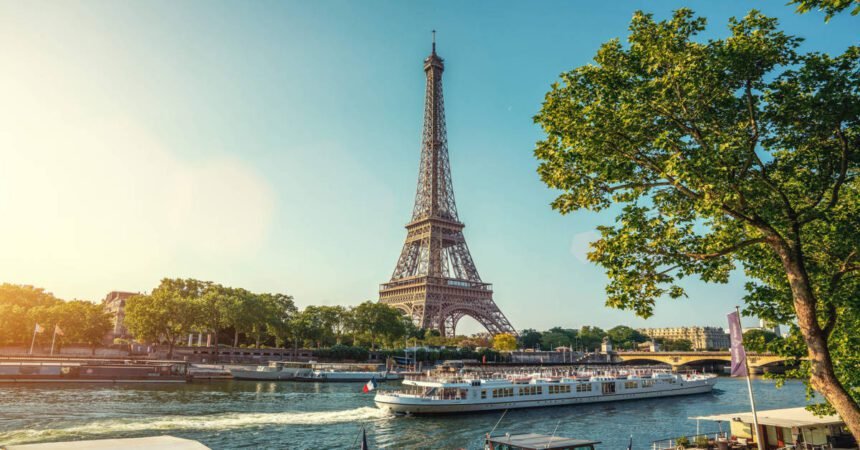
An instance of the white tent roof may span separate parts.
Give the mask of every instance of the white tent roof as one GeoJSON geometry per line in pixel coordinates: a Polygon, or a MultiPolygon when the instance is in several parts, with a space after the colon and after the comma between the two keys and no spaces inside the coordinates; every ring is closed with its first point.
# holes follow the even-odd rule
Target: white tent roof
{"type": "MultiPolygon", "coordinates": [[[[817,416],[803,407],[757,411],[758,424],[783,427],[805,427],[823,425],[837,425],[845,423],[837,415],[817,416]]],[[[740,421],[748,424],[753,423],[752,412],[740,412],[736,413],[694,417],[690,417],[693,419],[715,421],[740,421]]]]}

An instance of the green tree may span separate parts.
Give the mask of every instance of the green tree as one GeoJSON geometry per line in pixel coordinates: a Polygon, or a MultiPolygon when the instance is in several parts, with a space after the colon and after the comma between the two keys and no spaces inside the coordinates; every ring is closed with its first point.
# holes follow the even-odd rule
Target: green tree
{"type": "Polygon", "coordinates": [[[0,287],[0,344],[29,344],[38,317],[32,313],[37,308],[47,309],[59,305],[62,301],[43,289],[31,286],[2,283],[0,287]]]}
{"type": "Polygon", "coordinates": [[[851,15],[857,15],[860,11],[860,0],[793,0],[788,4],[793,4],[797,5],[796,11],[800,13],[805,13],[814,9],[817,9],[825,12],[825,22],[829,21],[834,15],[853,6],[851,11],[851,15]]]}
{"type": "Polygon", "coordinates": [[[360,333],[365,333],[370,337],[371,351],[376,347],[377,337],[392,342],[406,336],[407,330],[404,325],[403,314],[397,309],[385,304],[369,301],[367,301],[357,306],[354,310],[355,318],[355,324],[360,333]]]}
{"type": "Polygon", "coordinates": [[[150,295],[139,295],[129,298],[126,302],[125,318],[124,322],[131,333],[139,340],[154,342],[166,341],[168,345],[168,359],[173,358],[173,349],[178,341],[193,330],[199,327],[202,322],[201,304],[198,299],[199,291],[195,288],[195,283],[179,279],[163,279],[158,287],[154,289],[150,295]]]}
{"type": "Polygon", "coordinates": [[[102,344],[106,336],[112,328],[112,322],[110,314],[103,309],[102,305],[80,300],[74,300],[61,303],[54,307],[55,309],[52,320],[46,321],[46,336],[52,335],[55,326],[59,326],[63,332],[63,336],[57,336],[60,342],[78,343],[90,346],[93,354],[98,346],[102,344]]]}
{"type": "Polygon", "coordinates": [[[600,328],[595,326],[582,326],[578,334],[579,342],[585,350],[593,350],[601,345],[603,339],[606,335],[606,332],[600,328]]]}
{"type": "Polygon", "coordinates": [[[199,295],[200,309],[201,307],[200,325],[203,331],[211,333],[213,338],[212,344],[215,348],[214,362],[218,362],[220,353],[219,346],[219,332],[230,325],[229,317],[231,301],[231,290],[216,283],[206,282],[202,284],[199,295]]]}
{"type": "Polygon", "coordinates": [[[747,351],[762,352],[767,352],[770,343],[781,338],[771,331],[759,329],[752,329],[743,333],[743,340],[744,346],[747,351]]]}
{"type": "Polygon", "coordinates": [[[563,74],[561,83],[553,85],[536,120],[548,135],[535,149],[541,178],[549,187],[563,191],[552,206],[563,214],[580,209],[599,211],[614,203],[623,203],[615,225],[599,227],[601,238],[592,244],[590,259],[608,270],[607,305],[632,309],[645,318],[651,314],[655,299],[666,295],[676,298],[686,295],[677,280],[697,274],[705,282],[726,282],[735,263],[741,263],[749,280],[746,312],[782,324],[795,322],[806,352],[809,385],[824,396],[860,440],[860,408],[854,395],[860,397],[860,380],[849,362],[857,360],[858,347],[847,348],[848,340],[835,338],[855,326],[860,292],[860,204],[857,149],[860,142],[860,47],[851,47],[840,56],[797,53],[799,40],[778,30],[776,20],[753,11],[743,19],[730,19],[730,37],[702,42],[696,40],[706,21],[684,8],[662,23],[641,12],[634,14],[627,47],[615,39],[599,48],[594,63],[563,74]],[[834,367],[834,354],[848,359],[834,367]]]}
{"type": "Polygon", "coordinates": [[[517,349],[517,342],[516,337],[510,334],[506,333],[501,333],[493,336],[493,348],[500,351],[512,351],[517,349]]]}
{"type": "Polygon", "coordinates": [[[613,343],[616,348],[622,348],[635,349],[636,344],[646,342],[649,338],[636,330],[624,325],[620,325],[607,330],[607,335],[613,343]]]}
{"type": "Polygon", "coordinates": [[[534,329],[526,329],[521,331],[519,338],[522,348],[532,349],[541,343],[542,334],[534,329]]]}

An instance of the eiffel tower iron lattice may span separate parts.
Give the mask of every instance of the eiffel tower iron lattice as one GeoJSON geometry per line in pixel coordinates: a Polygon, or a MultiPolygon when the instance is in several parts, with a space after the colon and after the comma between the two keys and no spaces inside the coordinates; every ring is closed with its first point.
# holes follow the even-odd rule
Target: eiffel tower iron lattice
{"type": "Polygon", "coordinates": [[[396,307],[411,317],[418,327],[439,330],[443,336],[454,336],[458,320],[469,315],[486,328],[491,334],[507,333],[516,334],[515,330],[493,300],[492,285],[481,280],[463,235],[464,224],[459,221],[451,179],[442,90],[443,59],[436,54],[434,30],[432,54],[423,61],[426,80],[424,123],[418,184],[411,221],[406,225],[407,236],[391,280],[380,286],[380,302],[396,307]]]}

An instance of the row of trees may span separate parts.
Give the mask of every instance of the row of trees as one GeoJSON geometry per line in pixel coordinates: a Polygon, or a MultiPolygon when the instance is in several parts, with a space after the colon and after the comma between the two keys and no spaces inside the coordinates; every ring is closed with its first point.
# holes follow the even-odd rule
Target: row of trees
{"type": "Polygon", "coordinates": [[[168,356],[172,358],[173,348],[189,333],[207,333],[213,336],[213,345],[218,347],[222,334],[232,335],[232,346],[250,344],[256,347],[263,345],[302,347],[329,347],[336,344],[367,345],[372,349],[380,344],[389,345],[408,336],[418,336],[418,331],[411,322],[395,309],[385,305],[369,301],[354,307],[332,306],[309,306],[299,312],[291,296],[277,293],[254,293],[245,289],[228,287],[213,282],[190,279],[165,279],[149,294],[137,295],[126,300],[124,324],[137,341],[163,343],[168,346],[168,356]]]}
{"type": "Polygon", "coordinates": [[[100,344],[112,327],[111,318],[99,304],[81,300],[64,301],[41,289],[31,286],[0,283],[0,345],[28,345],[31,341],[37,323],[46,331],[36,335],[36,345],[50,343],[54,328],[58,325],[64,334],[57,336],[57,347],[67,344],[85,344],[94,348],[100,344]]]}

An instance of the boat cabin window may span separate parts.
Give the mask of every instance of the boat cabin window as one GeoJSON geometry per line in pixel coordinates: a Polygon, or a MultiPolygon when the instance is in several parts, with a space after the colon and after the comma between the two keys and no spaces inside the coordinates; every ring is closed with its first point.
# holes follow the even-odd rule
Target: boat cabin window
{"type": "Polygon", "coordinates": [[[510,397],[512,397],[514,394],[513,388],[500,388],[498,389],[493,389],[493,398],[510,397]]]}
{"type": "Polygon", "coordinates": [[[638,382],[636,381],[626,381],[624,385],[625,389],[634,389],[638,388],[638,382]]]}
{"type": "Polygon", "coordinates": [[[487,397],[487,391],[485,390],[481,390],[481,399],[486,399],[487,397]]]}
{"type": "Polygon", "coordinates": [[[614,382],[606,382],[602,383],[602,393],[605,394],[611,394],[616,392],[616,383],[614,382]]]}
{"type": "Polygon", "coordinates": [[[590,383],[581,383],[576,386],[576,392],[591,392],[592,390],[592,384],[590,383]]]}
{"type": "Polygon", "coordinates": [[[654,386],[655,382],[654,380],[644,380],[643,379],[641,388],[649,388],[654,386]]]}
{"type": "Polygon", "coordinates": [[[542,386],[530,385],[532,386],[525,386],[519,387],[518,392],[520,396],[541,395],[542,393],[542,386]]]}
{"type": "Polygon", "coordinates": [[[548,385],[548,390],[549,394],[553,394],[570,393],[571,391],[571,386],[569,385],[550,385],[549,387],[548,385]]]}

